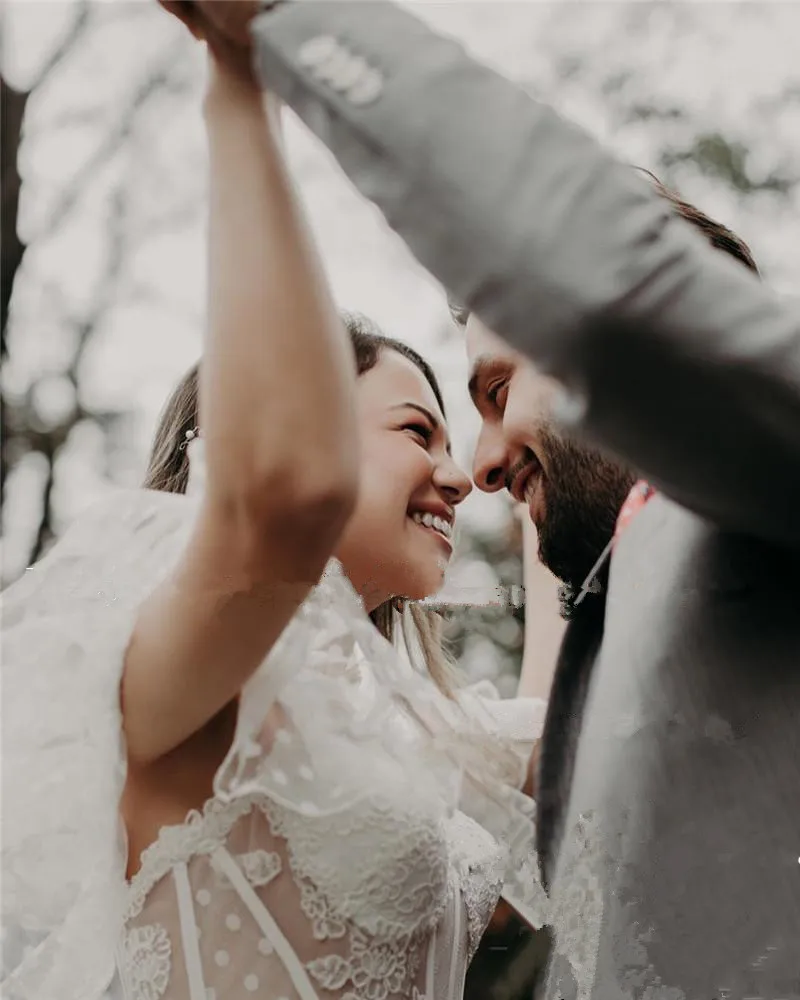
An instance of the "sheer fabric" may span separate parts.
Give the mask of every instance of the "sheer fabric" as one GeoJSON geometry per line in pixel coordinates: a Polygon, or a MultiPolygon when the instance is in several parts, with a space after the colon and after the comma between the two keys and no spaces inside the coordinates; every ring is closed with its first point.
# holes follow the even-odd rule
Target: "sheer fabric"
{"type": "Polygon", "coordinates": [[[544,920],[536,887],[526,886],[533,859],[533,804],[519,792],[530,743],[539,734],[541,710],[534,705],[500,703],[475,690],[453,703],[410,667],[376,631],[335,561],[242,693],[236,735],[209,802],[180,825],[163,828],[129,886],[125,881],[126,852],[118,813],[126,769],[118,694],[124,654],[140,601],[171,568],[185,546],[201,493],[202,458],[194,447],[192,496],[180,497],[141,491],[99,506],[74,528],[4,599],[3,728],[3,996],[15,1000],[93,1000],[103,995],[138,1000],[244,1000],[252,995],[279,1000],[386,1000],[460,997],[466,968],[504,885],[514,904],[544,920]]]}
{"type": "Polygon", "coordinates": [[[3,937],[2,996],[11,1000],[88,999],[101,994],[114,970],[114,957],[125,901],[125,856],[118,806],[125,778],[125,760],[119,703],[119,685],[123,659],[138,605],[174,564],[188,539],[195,504],[181,497],[139,491],[118,495],[92,509],[71,528],[45,558],[2,595],[2,724],[0,728],[2,783],[2,892],[0,896],[3,937]]]}

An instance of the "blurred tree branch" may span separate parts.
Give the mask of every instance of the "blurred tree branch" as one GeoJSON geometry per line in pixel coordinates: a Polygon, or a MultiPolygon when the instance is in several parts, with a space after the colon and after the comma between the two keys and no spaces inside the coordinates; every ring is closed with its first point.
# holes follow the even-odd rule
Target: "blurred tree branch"
{"type": "Polygon", "coordinates": [[[182,43],[166,54],[163,60],[134,90],[90,158],[74,176],[64,190],[36,238],[43,238],[55,232],[77,205],[88,187],[91,180],[117,153],[130,133],[136,119],[153,94],[168,86],[174,75],[175,58],[183,48],[182,43]]]}
{"type": "Polygon", "coordinates": [[[662,166],[668,170],[679,164],[690,162],[702,173],[720,180],[729,185],[740,194],[749,195],[761,192],[767,192],[785,196],[792,192],[800,179],[796,175],[774,168],[761,178],[754,175],[748,164],[748,150],[742,143],[730,140],[718,132],[697,134],[687,145],[677,149],[665,149],[660,158],[662,166]]]}
{"type": "MultiPolygon", "coordinates": [[[[26,108],[30,95],[46,81],[76,44],[85,30],[89,19],[89,0],[82,0],[74,19],[61,40],[41,67],[32,84],[27,90],[17,90],[10,86],[0,70],[0,217],[0,365],[6,360],[8,353],[8,328],[12,291],[26,248],[20,238],[18,230],[19,201],[21,186],[18,159],[26,108]]],[[[6,393],[0,387],[0,426],[3,434],[0,443],[0,508],[3,504],[8,474],[11,470],[9,459],[9,445],[16,416],[6,397],[6,393]]],[[[48,481],[45,491],[49,501],[52,482],[48,481]]]]}
{"type": "Polygon", "coordinates": [[[39,70],[34,80],[27,90],[17,90],[10,86],[0,69],[0,183],[2,214],[0,218],[0,244],[2,256],[2,288],[0,292],[0,360],[7,356],[7,327],[11,294],[15,277],[23,258],[25,248],[18,235],[18,213],[21,179],[18,168],[18,156],[26,107],[30,95],[46,81],[77,43],[85,30],[89,20],[89,0],[82,0],[74,19],[63,37],[39,70]]]}
{"type": "MultiPolygon", "coordinates": [[[[99,426],[107,435],[125,412],[87,405],[82,384],[82,364],[93,337],[118,301],[130,259],[141,243],[190,219],[192,206],[177,204],[146,225],[135,226],[130,217],[131,188],[137,179],[122,170],[110,193],[104,227],[105,245],[100,272],[87,306],[76,316],[68,305],[68,298],[53,280],[42,279],[39,299],[57,311],[56,325],[73,348],[58,368],[35,372],[25,390],[12,392],[5,377],[0,386],[0,403],[3,433],[0,449],[0,505],[8,479],[24,456],[34,452],[45,458],[45,472],[40,487],[40,515],[25,563],[29,565],[41,556],[54,536],[54,521],[51,501],[55,485],[57,458],[75,428],[87,421],[99,426]],[[56,416],[41,413],[41,401],[46,394],[48,379],[65,381],[72,389],[71,402],[56,416]]],[[[29,98],[37,89],[58,79],[60,68],[74,57],[78,47],[100,18],[96,7],[82,0],[70,25],[24,92],[13,89],[1,75],[2,99],[2,360],[9,358],[9,330],[14,328],[12,294],[27,249],[17,233],[21,182],[18,162],[29,98]]],[[[51,211],[29,241],[38,245],[58,235],[71,220],[96,177],[123,149],[155,95],[163,91],[180,92],[187,88],[180,69],[183,38],[153,59],[132,86],[126,102],[104,127],[102,114],[95,110],[72,109],[48,124],[48,131],[79,127],[96,120],[101,131],[92,155],[66,182],[51,211]]],[[[13,329],[14,338],[22,333],[13,329]]]]}

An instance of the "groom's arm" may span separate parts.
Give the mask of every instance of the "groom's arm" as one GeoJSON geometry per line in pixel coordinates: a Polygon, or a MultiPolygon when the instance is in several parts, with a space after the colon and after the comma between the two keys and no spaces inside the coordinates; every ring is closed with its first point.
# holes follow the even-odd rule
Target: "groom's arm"
{"type": "Polygon", "coordinates": [[[412,15],[388,3],[299,0],[282,4],[255,19],[256,60],[265,85],[290,105],[332,151],[361,192],[375,202],[422,263],[466,306],[569,390],[563,419],[630,462],[679,502],[727,527],[796,545],[800,542],[800,315],[729,257],[712,249],[628,168],[618,163],[591,138],[503,78],[472,61],[457,43],[436,35],[412,15]]]}

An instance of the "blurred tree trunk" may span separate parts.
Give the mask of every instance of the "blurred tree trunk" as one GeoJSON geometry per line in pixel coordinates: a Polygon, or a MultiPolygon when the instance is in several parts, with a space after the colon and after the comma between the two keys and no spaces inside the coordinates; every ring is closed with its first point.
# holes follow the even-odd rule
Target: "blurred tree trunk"
{"type": "MultiPolygon", "coordinates": [[[[107,440],[126,414],[124,408],[105,409],[87,402],[83,381],[82,363],[97,330],[101,328],[124,292],[130,263],[144,242],[185,222],[188,210],[195,207],[190,194],[156,220],[137,228],[133,221],[133,176],[118,168],[106,197],[102,233],[105,245],[94,286],[86,304],[73,311],[57,286],[42,282],[39,301],[57,314],[48,323],[63,333],[63,343],[71,345],[69,353],[20,383],[0,382],[2,438],[0,449],[0,507],[6,499],[5,487],[20,463],[33,453],[43,458],[43,472],[34,492],[38,518],[23,557],[27,566],[40,559],[55,537],[55,519],[52,502],[59,456],[76,428],[83,423],[98,425],[107,440]],[[71,398],[55,416],[42,407],[49,391],[49,379],[71,389],[71,398]]],[[[21,335],[35,337],[37,331],[17,329],[23,321],[14,308],[14,282],[21,278],[26,247],[17,232],[22,184],[18,157],[29,127],[34,145],[42,137],[41,126],[26,119],[26,105],[44,84],[56,89],[62,72],[68,73],[83,57],[87,42],[112,21],[139,18],[141,5],[101,5],[79,0],[71,21],[24,91],[11,86],[7,76],[0,77],[2,92],[2,303],[0,360],[14,359],[14,345],[21,335]]],[[[181,57],[189,44],[181,32],[177,41],[158,50],[156,59],[146,60],[131,77],[127,92],[107,118],[96,132],[96,141],[90,155],[63,182],[51,209],[30,238],[31,247],[44,245],[74,223],[95,183],[116,161],[160,96],[188,93],[191,80],[181,68],[181,57]]],[[[49,122],[46,128],[63,129],[69,121],[69,110],[49,122]]],[[[7,585],[23,567],[16,565],[3,576],[7,585]]],[[[24,281],[31,279],[25,268],[24,281]]]]}
{"type": "Polygon", "coordinates": [[[13,90],[0,73],[0,209],[0,346],[0,361],[7,356],[6,338],[9,306],[14,278],[21,262],[25,248],[18,235],[17,226],[19,198],[21,182],[17,162],[23,119],[29,92],[13,90]]]}
{"type": "MultiPolygon", "coordinates": [[[[0,366],[5,360],[8,352],[7,337],[9,306],[14,280],[22,260],[25,248],[18,235],[17,224],[20,188],[21,184],[17,161],[23,120],[29,92],[13,90],[0,75],[0,366]]],[[[9,469],[7,443],[8,417],[5,394],[0,392],[0,426],[2,437],[0,444],[0,506],[2,506],[7,475],[9,469]]]]}
{"type": "MultiPolygon", "coordinates": [[[[74,46],[86,27],[89,17],[88,3],[82,2],[70,26],[27,90],[18,90],[12,87],[0,70],[0,327],[0,366],[7,360],[10,307],[15,280],[23,259],[26,248],[19,235],[18,221],[21,180],[18,162],[26,109],[29,97],[50,75],[74,46]]],[[[0,386],[0,510],[4,504],[7,479],[14,462],[14,428],[19,422],[8,400],[4,387],[0,386]]],[[[37,549],[49,535],[49,497],[52,486],[52,460],[54,451],[52,447],[45,450],[50,463],[43,519],[37,534],[37,549]]]]}

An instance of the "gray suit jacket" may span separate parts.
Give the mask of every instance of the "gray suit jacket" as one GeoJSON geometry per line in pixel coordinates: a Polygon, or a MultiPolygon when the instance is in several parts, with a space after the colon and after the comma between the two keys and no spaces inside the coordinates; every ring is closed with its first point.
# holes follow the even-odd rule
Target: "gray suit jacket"
{"type": "Polygon", "coordinates": [[[554,682],[540,774],[540,849],[551,900],[556,941],[546,989],[550,998],[681,1000],[800,999],[800,315],[734,261],[712,249],[634,174],[582,132],[403,11],[388,4],[302,0],[263,14],[253,26],[261,77],[331,149],[346,172],[448,291],[566,387],[561,419],[640,469],[662,492],[634,520],[614,552],[606,600],[591,604],[569,628],[554,682]]]}

